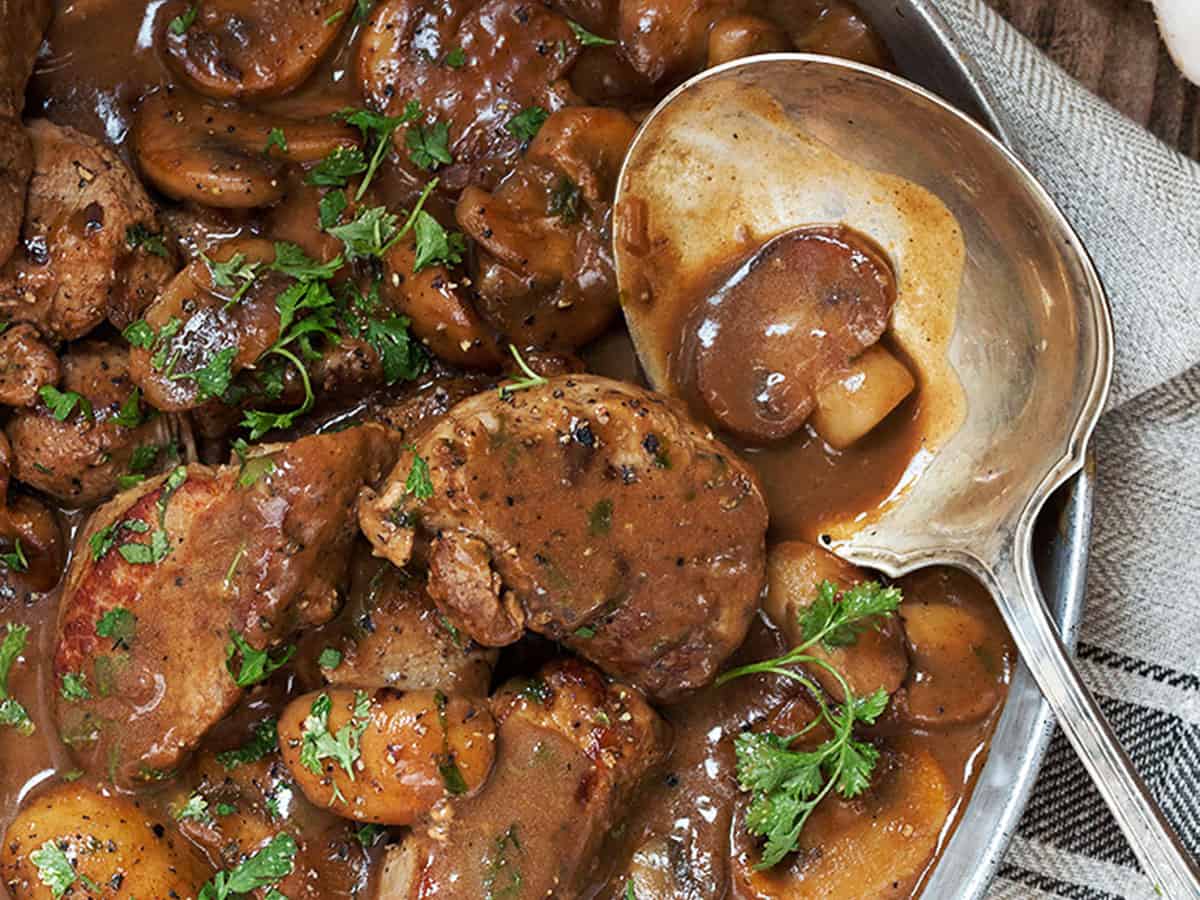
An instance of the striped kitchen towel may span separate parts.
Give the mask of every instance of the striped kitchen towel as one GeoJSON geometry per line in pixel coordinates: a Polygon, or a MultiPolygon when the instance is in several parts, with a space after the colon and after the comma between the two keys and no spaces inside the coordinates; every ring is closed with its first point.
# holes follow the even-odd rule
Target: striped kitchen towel
{"type": "MultiPolygon", "coordinates": [[[[1018,152],[1060,204],[1092,254],[1110,296],[1116,328],[1116,366],[1112,397],[1093,444],[1097,463],[1094,533],[1086,604],[1077,651],[1081,670],[1139,769],[1192,852],[1200,855],[1200,365],[1200,166],[1168,148],[1073,81],[980,0],[934,0],[983,74],[1015,137],[1018,152]]],[[[1004,900],[1064,897],[1082,900],[1158,900],[1065,738],[1056,732],[1030,803],[988,898],[1004,900]]]]}

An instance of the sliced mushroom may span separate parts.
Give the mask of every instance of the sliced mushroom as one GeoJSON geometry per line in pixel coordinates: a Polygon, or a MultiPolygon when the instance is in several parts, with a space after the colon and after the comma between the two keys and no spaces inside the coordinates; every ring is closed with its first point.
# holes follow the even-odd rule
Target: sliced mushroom
{"type": "Polygon", "coordinates": [[[710,30],[719,19],[741,12],[754,4],[749,0],[726,0],[720,3],[691,0],[622,0],[619,7],[618,32],[622,52],[637,71],[650,80],[657,83],[680,80],[700,70],[705,65],[710,30]]]}
{"type": "MultiPolygon", "coordinates": [[[[813,545],[798,540],[776,544],[767,553],[768,592],[764,608],[774,624],[782,630],[794,647],[805,640],[799,618],[816,599],[819,584],[827,579],[841,591],[869,578],[864,571],[813,545]]],[[[820,644],[813,645],[807,652],[816,657],[828,661],[840,671],[856,696],[865,696],[880,688],[892,695],[904,681],[910,667],[902,630],[895,618],[882,618],[860,632],[852,645],[830,649],[820,644]]],[[[807,666],[809,672],[834,699],[840,702],[844,699],[840,683],[823,666],[807,666]]]]}
{"type": "Polygon", "coordinates": [[[805,228],[785,233],[764,245],[698,306],[693,324],[697,390],[710,412],[725,426],[751,439],[777,440],[801,428],[816,405],[816,393],[884,334],[895,298],[895,279],[883,253],[866,238],[843,228],[805,228]]]}
{"type": "Polygon", "coordinates": [[[503,358],[491,329],[477,312],[467,287],[460,276],[454,276],[446,267],[436,266],[413,272],[416,257],[415,244],[410,240],[402,240],[390,248],[384,258],[385,274],[381,287],[381,296],[411,320],[411,329],[438,357],[451,364],[473,369],[495,369],[503,358]]]}
{"type": "Polygon", "coordinates": [[[548,118],[525,157],[493,192],[473,185],[464,190],[456,208],[457,222],[478,244],[476,282],[480,313],[511,341],[519,345],[574,350],[603,332],[617,310],[617,292],[611,252],[611,195],[619,167],[636,127],[626,114],[616,110],[580,107],[563,110],[548,118]]]}
{"type": "MultiPolygon", "coordinates": [[[[58,518],[50,508],[33,497],[21,494],[12,494],[0,506],[0,554],[15,554],[26,561],[16,567],[0,563],[0,601],[5,601],[14,596],[24,602],[30,592],[44,592],[54,587],[62,573],[66,558],[66,546],[58,518]],[[18,543],[21,551],[17,555],[18,543]]],[[[0,433],[0,442],[6,443],[6,439],[0,433]]],[[[4,494],[0,493],[0,502],[5,500],[4,494]]]]}
{"type": "Polygon", "coordinates": [[[908,575],[901,583],[907,597],[901,611],[913,666],[906,683],[906,702],[899,707],[903,717],[922,726],[951,725],[979,721],[991,713],[1003,700],[1014,661],[1013,650],[1003,624],[986,590],[967,574],[948,568],[935,568],[908,575]]]}
{"type": "Polygon", "coordinates": [[[207,206],[236,209],[266,206],[282,198],[284,187],[280,174],[283,162],[303,163],[318,161],[337,148],[356,145],[357,137],[354,131],[329,119],[310,121],[285,120],[278,117],[208,103],[184,91],[163,88],[147,97],[138,112],[132,134],[141,171],[161,191],[174,199],[189,200],[207,206]],[[286,142],[286,150],[273,145],[267,153],[271,130],[282,129],[286,142]]]}
{"type": "MultiPolygon", "coordinates": [[[[361,38],[357,70],[369,105],[392,115],[399,115],[410,100],[419,103],[428,123],[438,120],[449,126],[450,150],[456,163],[470,165],[490,158],[505,159],[515,155],[526,138],[507,126],[518,115],[535,107],[551,113],[573,101],[574,95],[564,78],[580,48],[565,18],[543,4],[512,0],[451,0],[431,6],[418,0],[387,0],[377,6],[361,38]],[[462,65],[447,65],[447,54],[462,51],[462,65]]],[[[396,131],[397,148],[405,155],[405,130],[396,131]]]]}
{"type": "Polygon", "coordinates": [[[242,238],[222,244],[208,256],[215,263],[227,262],[240,254],[244,265],[257,267],[250,280],[234,276],[231,285],[217,286],[208,262],[203,258],[195,259],[169,283],[145,315],[148,334],[131,349],[131,376],[153,406],[164,411],[182,411],[198,407],[214,395],[205,391],[194,374],[210,365],[218,354],[237,348],[228,368],[232,375],[253,364],[278,338],[280,317],[275,300],[291,280],[264,267],[276,258],[273,243],[258,238],[242,238]]]}
{"type": "Polygon", "coordinates": [[[902,739],[894,747],[884,748],[870,788],[856,799],[846,801],[833,794],[820,803],[809,818],[799,837],[800,850],[772,869],[755,869],[760,857],[756,844],[745,828],[745,803],[741,804],[735,818],[731,893],[736,900],[766,900],[785,896],[797,900],[860,900],[864,898],[909,896],[934,855],[956,796],[943,769],[929,751],[902,739]]]}
{"type": "Polygon", "coordinates": [[[314,70],[333,45],[355,0],[309,0],[303,3],[280,3],[276,0],[207,0],[194,6],[194,20],[183,30],[168,28],[164,37],[168,61],[200,92],[219,99],[264,97],[286,93],[301,84],[314,70]]]}

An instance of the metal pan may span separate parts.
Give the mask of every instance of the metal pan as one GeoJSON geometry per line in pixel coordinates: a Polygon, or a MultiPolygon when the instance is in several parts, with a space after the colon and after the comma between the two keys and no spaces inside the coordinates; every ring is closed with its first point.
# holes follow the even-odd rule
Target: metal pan
{"type": "MultiPolygon", "coordinates": [[[[1023,663],[1015,673],[1006,705],[992,740],[990,753],[965,810],[924,890],[925,898],[973,900],[983,897],[998,868],[1028,800],[1053,730],[1054,718],[1023,663]]],[[[938,11],[926,0],[859,0],[861,10],[885,41],[902,75],[945,98],[984,125],[1014,151],[1020,152],[975,63],[969,58],[938,11]]],[[[1091,465],[1060,489],[1043,513],[1038,528],[1037,567],[1043,590],[1069,647],[1074,647],[1083,608],[1091,520],[1093,474],[1091,465]]]]}

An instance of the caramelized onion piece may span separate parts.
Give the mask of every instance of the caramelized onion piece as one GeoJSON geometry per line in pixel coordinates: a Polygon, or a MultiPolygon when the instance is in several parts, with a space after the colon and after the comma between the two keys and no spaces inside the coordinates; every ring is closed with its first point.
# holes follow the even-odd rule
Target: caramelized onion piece
{"type": "Polygon", "coordinates": [[[866,238],[842,227],[796,229],[771,240],[698,308],[695,330],[696,384],[704,403],[724,426],[751,439],[776,440],[798,430],[814,409],[816,392],[884,333],[895,298],[895,279],[882,253],[866,238]]]}
{"type": "Polygon", "coordinates": [[[169,61],[200,92],[218,99],[280,95],[296,87],[310,75],[335,41],[354,0],[309,0],[303,3],[281,3],[276,0],[207,0],[196,6],[195,20],[179,34],[169,27],[164,37],[169,61]]]}

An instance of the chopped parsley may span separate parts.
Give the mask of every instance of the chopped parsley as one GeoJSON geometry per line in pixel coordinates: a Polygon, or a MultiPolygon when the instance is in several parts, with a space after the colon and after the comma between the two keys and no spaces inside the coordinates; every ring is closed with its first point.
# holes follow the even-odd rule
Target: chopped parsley
{"type": "Polygon", "coordinates": [[[186,11],[170,20],[168,27],[170,32],[177,36],[183,36],[196,20],[198,12],[198,3],[192,3],[188,7],[186,11]]]}
{"type": "Polygon", "coordinates": [[[306,180],[310,185],[342,188],[346,186],[350,177],[367,171],[368,165],[363,151],[357,147],[339,146],[332,151],[307,174],[306,180]]]}
{"type": "Polygon", "coordinates": [[[325,647],[319,655],[318,664],[322,669],[331,670],[337,669],[340,665],[343,659],[343,654],[335,648],[331,647],[325,647]]]}
{"type": "Polygon", "coordinates": [[[140,388],[135,387],[128,397],[122,404],[117,415],[114,419],[114,423],[127,428],[135,428],[143,422],[140,406],[140,388]]]}
{"type": "Polygon", "coordinates": [[[523,110],[505,124],[505,129],[523,144],[528,144],[535,138],[548,116],[547,110],[539,106],[533,106],[523,110]]]}
{"type": "Polygon", "coordinates": [[[276,127],[272,127],[269,132],[264,152],[269,153],[272,148],[276,148],[282,153],[286,154],[288,151],[288,146],[286,136],[282,128],[276,127]]]}
{"type": "Polygon", "coordinates": [[[142,349],[150,349],[154,344],[156,337],[156,331],[143,318],[133,322],[122,331],[123,337],[133,346],[142,349]]]}
{"type": "Polygon", "coordinates": [[[196,399],[202,401],[223,396],[229,388],[233,377],[232,367],[238,352],[238,347],[234,345],[219,350],[204,366],[189,372],[171,374],[167,379],[173,381],[189,379],[195,383],[197,390],[196,399]]]}
{"type": "Polygon", "coordinates": [[[449,744],[449,734],[448,719],[446,711],[448,701],[446,695],[438,690],[435,694],[435,702],[438,715],[438,719],[442,734],[442,751],[438,759],[438,768],[446,792],[454,796],[460,796],[467,793],[469,788],[457,764],[449,744]]]}
{"type": "Polygon", "coordinates": [[[435,121],[427,126],[415,124],[406,129],[405,142],[411,161],[420,168],[427,171],[436,170],[439,166],[452,164],[453,158],[449,149],[449,124],[439,121],[435,121]]]}
{"type": "Polygon", "coordinates": [[[449,51],[445,56],[443,60],[444,64],[453,69],[458,69],[462,67],[466,64],[466,53],[462,47],[458,47],[449,51]]]}
{"type": "Polygon", "coordinates": [[[323,195],[318,204],[318,221],[321,229],[327,230],[338,223],[348,204],[347,197],[342,189],[334,189],[323,195]]]}
{"type": "Polygon", "coordinates": [[[585,625],[575,629],[573,636],[580,639],[590,639],[595,637],[596,631],[595,627],[585,625]]]}
{"type": "Polygon", "coordinates": [[[123,530],[138,533],[146,533],[149,529],[149,525],[141,519],[129,519],[116,522],[104,527],[91,535],[88,541],[93,561],[99,561],[111,551],[116,544],[119,532],[123,530]]]}
{"type": "Polygon", "coordinates": [[[34,730],[35,726],[27,711],[21,703],[11,696],[8,684],[9,677],[12,667],[25,649],[29,628],[25,625],[6,623],[4,640],[0,643],[0,725],[14,727],[21,735],[30,735],[34,730]]]}
{"type": "Polygon", "coordinates": [[[0,565],[2,565],[12,572],[24,572],[28,570],[28,561],[21,542],[20,537],[15,537],[12,551],[8,552],[0,553],[0,565]]]}
{"type": "Polygon", "coordinates": [[[113,650],[120,649],[129,650],[136,632],[136,616],[128,609],[119,606],[106,611],[95,624],[96,636],[109,638],[113,640],[113,650]]]}
{"type": "Polygon", "coordinates": [[[262,681],[289,661],[295,653],[296,649],[294,645],[288,645],[279,656],[272,659],[268,650],[259,650],[250,645],[241,633],[230,630],[230,640],[226,647],[226,668],[239,687],[249,687],[262,681]],[[234,666],[234,657],[239,657],[240,665],[234,666]]]}
{"type": "Polygon", "coordinates": [[[560,178],[551,194],[548,210],[549,214],[559,218],[566,224],[573,224],[579,220],[579,211],[581,196],[581,190],[571,179],[564,175],[560,178]]]}
{"type": "Polygon", "coordinates": [[[419,272],[431,266],[440,265],[449,267],[460,263],[466,250],[465,238],[459,232],[449,232],[429,213],[422,209],[417,212],[414,227],[416,246],[416,253],[413,268],[414,273],[419,272]]]}
{"type": "Polygon", "coordinates": [[[207,800],[198,793],[192,793],[184,804],[174,812],[175,819],[179,821],[189,820],[203,822],[211,821],[207,800]]]}
{"type": "Polygon", "coordinates": [[[568,19],[568,24],[571,30],[581,45],[585,47],[594,46],[609,46],[617,44],[615,40],[603,38],[589,31],[577,22],[568,19]]]}
{"type": "Polygon", "coordinates": [[[383,829],[379,826],[372,823],[368,823],[359,828],[356,832],[356,839],[361,846],[368,849],[374,845],[380,835],[384,833],[383,829]]]}
{"type": "Polygon", "coordinates": [[[238,748],[216,754],[216,761],[229,771],[239,765],[257,762],[275,752],[278,748],[277,719],[269,717],[256,725],[249,741],[238,748]]]}
{"type": "MultiPolygon", "coordinates": [[[[332,703],[329,695],[323,692],[314,699],[308,717],[302,722],[300,764],[316,775],[322,775],[321,759],[331,759],[345,771],[351,781],[355,780],[355,767],[360,757],[359,741],[370,723],[370,701],[366,692],[357,689],[354,693],[351,719],[334,733],[330,732],[328,724],[332,703]]],[[[333,783],[334,799],[346,802],[337,786],[333,783]]]]}
{"type": "Polygon", "coordinates": [[[717,686],[744,675],[767,672],[798,681],[816,696],[822,696],[819,686],[809,677],[789,667],[801,663],[822,668],[832,674],[843,690],[844,701],[838,708],[823,703],[813,725],[823,722],[832,735],[812,751],[789,749],[796,736],[748,732],[739,733],[734,742],[739,786],[752,796],[745,823],[750,834],[766,838],[758,869],[770,868],[798,847],[799,836],[812,811],[832,791],[847,799],[860,795],[868,786],[880,753],[872,744],[853,737],[856,724],[874,724],[886,708],[889,697],[881,688],[862,698],[855,694],[841,673],[827,659],[813,656],[808,650],[818,644],[831,648],[853,645],[862,629],[894,614],[902,598],[898,589],[864,581],[840,593],[831,581],[820,582],[815,602],[799,615],[804,641],[782,657],[733,669],[718,677],[717,686]]]}
{"type": "Polygon", "coordinates": [[[337,113],[336,117],[359,129],[365,144],[370,150],[370,158],[365,167],[363,177],[354,196],[355,201],[361,200],[392,143],[392,138],[395,132],[400,126],[416,119],[420,113],[420,106],[410,102],[401,116],[390,117],[365,109],[346,108],[337,113]]]}
{"type": "Polygon", "coordinates": [[[69,892],[77,879],[77,874],[71,861],[61,847],[53,840],[48,840],[30,855],[30,861],[36,866],[39,881],[48,888],[54,898],[61,898],[69,892]]]}
{"type": "Polygon", "coordinates": [[[347,259],[352,260],[379,257],[391,246],[398,234],[398,217],[381,205],[360,210],[351,221],[327,229],[328,233],[341,240],[345,247],[347,259]]]}
{"type": "Polygon", "coordinates": [[[232,288],[234,293],[227,295],[226,309],[233,306],[244,296],[256,279],[262,265],[260,261],[247,261],[244,253],[238,252],[223,262],[215,262],[202,252],[200,256],[208,268],[213,287],[227,291],[232,288]]]}
{"type": "Polygon", "coordinates": [[[513,851],[523,851],[516,823],[510,825],[506,831],[495,839],[494,846],[487,858],[482,882],[485,890],[485,900],[506,900],[520,896],[523,880],[521,869],[509,857],[513,851]]]}
{"type": "Polygon", "coordinates": [[[410,445],[409,449],[413,454],[413,460],[405,484],[405,492],[420,500],[430,499],[435,493],[428,464],[420,455],[415,452],[415,448],[410,445]]]}
{"type": "Polygon", "coordinates": [[[61,391],[53,385],[42,385],[38,392],[56,420],[65,421],[77,407],[85,419],[90,422],[94,422],[94,414],[91,402],[84,396],[74,391],[61,391]]]}
{"type": "Polygon", "coordinates": [[[547,379],[531,369],[515,345],[509,343],[509,349],[524,377],[511,378],[498,388],[499,395],[503,400],[515,392],[535,387],[546,383],[547,379]]]}
{"type": "Polygon", "coordinates": [[[127,227],[125,234],[126,245],[132,250],[140,248],[146,252],[165,258],[170,254],[161,234],[151,232],[145,225],[138,223],[127,227]]]}
{"type": "Polygon", "coordinates": [[[66,700],[72,702],[79,702],[91,698],[91,693],[87,685],[85,676],[80,672],[68,672],[63,675],[60,687],[60,695],[66,700]]]}
{"type": "Polygon", "coordinates": [[[293,871],[297,844],[289,834],[283,833],[274,836],[266,845],[230,870],[218,872],[212,880],[203,886],[197,900],[228,900],[266,888],[270,889],[265,896],[269,900],[279,900],[284,896],[272,887],[293,871]]]}
{"type": "Polygon", "coordinates": [[[254,485],[263,477],[268,476],[276,470],[276,464],[270,455],[248,457],[242,464],[237,480],[238,487],[247,488],[254,485]]]}
{"type": "Polygon", "coordinates": [[[343,265],[343,260],[340,255],[327,262],[320,262],[309,257],[302,248],[291,242],[275,241],[274,246],[275,258],[268,268],[302,281],[322,280],[331,278],[343,265]]]}

